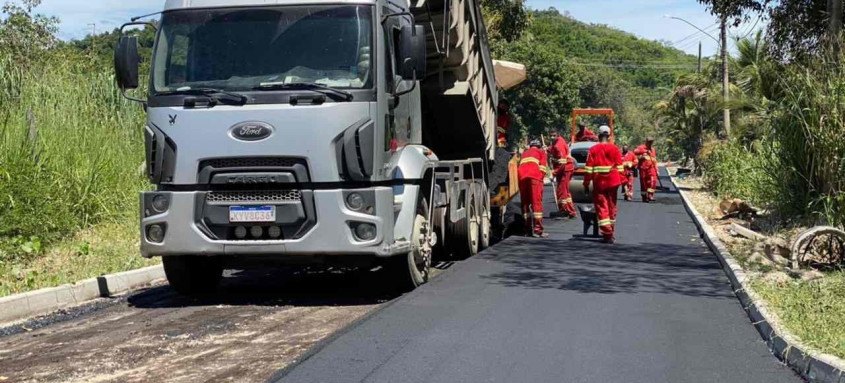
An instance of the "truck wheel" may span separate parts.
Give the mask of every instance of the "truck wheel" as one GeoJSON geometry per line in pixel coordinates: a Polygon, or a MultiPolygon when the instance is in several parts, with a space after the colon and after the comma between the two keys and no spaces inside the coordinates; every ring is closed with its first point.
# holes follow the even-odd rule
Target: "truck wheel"
{"type": "Polygon", "coordinates": [[[217,288],[222,278],[223,268],[220,260],[212,257],[188,256],[168,256],[163,258],[163,264],[165,273],[172,288],[181,294],[192,296],[198,296],[213,293],[217,288]]]}
{"type": "Polygon", "coordinates": [[[464,258],[468,258],[477,255],[479,251],[481,232],[481,216],[478,210],[478,206],[475,200],[476,196],[474,192],[470,191],[470,193],[467,197],[467,218],[458,224],[462,226],[460,231],[463,238],[457,243],[463,243],[459,252],[464,258]]]}
{"type": "Polygon", "coordinates": [[[406,255],[397,256],[388,260],[386,271],[395,279],[397,288],[401,291],[410,291],[428,282],[432,263],[432,245],[428,239],[428,234],[431,229],[426,218],[427,212],[427,205],[424,201],[419,204],[417,215],[414,222],[414,226],[411,241],[411,251],[406,255]]]}
{"type": "Polygon", "coordinates": [[[480,233],[479,236],[479,252],[482,251],[490,246],[492,240],[491,217],[492,217],[490,203],[489,192],[486,187],[482,184],[479,191],[476,195],[483,199],[483,201],[480,205],[481,209],[479,216],[480,233]]]}

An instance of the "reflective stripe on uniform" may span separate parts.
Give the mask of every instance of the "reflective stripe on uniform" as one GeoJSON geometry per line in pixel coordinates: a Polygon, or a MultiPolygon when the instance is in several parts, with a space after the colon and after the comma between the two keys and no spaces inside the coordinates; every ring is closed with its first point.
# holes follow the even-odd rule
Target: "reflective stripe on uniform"
{"type": "Polygon", "coordinates": [[[541,212],[539,213],[534,213],[534,218],[541,219],[543,218],[543,213],[541,212]]]}
{"type": "Polygon", "coordinates": [[[610,226],[614,224],[613,220],[609,219],[603,219],[605,220],[601,220],[598,222],[599,226],[610,226]]]}
{"type": "Polygon", "coordinates": [[[507,133],[507,130],[503,128],[501,128],[501,127],[497,129],[499,133],[507,133]]]}
{"type": "Polygon", "coordinates": [[[566,159],[559,159],[558,158],[557,163],[561,165],[565,165],[568,164],[568,160],[566,159]]]}
{"type": "Polygon", "coordinates": [[[624,165],[619,165],[621,166],[617,166],[617,170],[621,173],[625,173],[625,169],[624,165]]]}
{"type": "Polygon", "coordinates": [[[610,173],[613,168],[613,166],[596,166],[595,168],[594,166],[592,172],[594,173],[603,174],[610,173]]]}
{"type": "Polygon", "coordinates": [[[540,161],[538,159],[528,157],[530,158],[524,158],[520,161],[520,165],[528,164],[531,163],[535,164],[540,165],[540,161]]]}
{"type": "Polygon", "coordinates": [[[654,193],[657,191],[654,189],[648,189],[647,192],[650,193],[654,193]]]}
{"type": "Polygon", "coordinates": [[[594,172],[594,168],[590,166],[586,166],[585,168],[584,166],[584,172],[589,174],[594,172]]]}
{"type": "Polygon", "coordinates": [[[548,167],[544,166],[541,165],[540,168],[541,171],[545,173],[548,172],[548,167]]]}

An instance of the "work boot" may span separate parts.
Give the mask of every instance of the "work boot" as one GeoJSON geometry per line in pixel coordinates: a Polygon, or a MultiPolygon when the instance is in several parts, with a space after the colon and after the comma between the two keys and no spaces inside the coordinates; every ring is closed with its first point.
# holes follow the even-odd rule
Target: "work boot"
{"type": "Polygon", "coordinates": [[[615,238],[613,237],[604,237],[601,242],[607,244],[614,244],[615,242],[615,238]]]}
{"type": "Polygon", "coordinates": [[[533,236],[535,238],[548,238],[549,236],[548,234],[544,233],[534,233],[533,236]]]}

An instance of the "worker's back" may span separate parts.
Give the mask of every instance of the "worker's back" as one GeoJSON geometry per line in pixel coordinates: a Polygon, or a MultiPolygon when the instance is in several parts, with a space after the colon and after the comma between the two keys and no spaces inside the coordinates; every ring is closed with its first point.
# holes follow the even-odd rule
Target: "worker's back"
{"type": "Polygon", "coordinates": [[[624,169],[621,152],[614,144],[604,142],[595,145],[590,149],[585,170],[592,180],[595,186],[596,190],[604,190],[617,187],[622,184],[624,169]]]}

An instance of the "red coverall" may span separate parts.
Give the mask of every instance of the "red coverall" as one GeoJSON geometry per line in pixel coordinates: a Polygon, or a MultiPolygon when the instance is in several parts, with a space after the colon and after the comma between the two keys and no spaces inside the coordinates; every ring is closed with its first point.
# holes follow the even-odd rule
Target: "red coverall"
{"type": "Polygon", "coordinates": [[[589,188],[591,181],[593,185],[592,193],[601,234],[605,240],[613,241],[615,234],[615,225],[617,209],[618,188],[623,182],[624,167],[621,152],[613,143],[599,143],[590,149],[585,169],[586,173],[584,183],[585,188],[589,188]]]}
{"type": "Polygon", "coordinates": [[[557,180],[557,198],[559,211],[565,213],[571,217],[577,217],[577,212],[570,191],[569,185],[574,173],[575,167],[575,160],[570,155],[570,149],[564,138],[559,136],[548,151],[550,157],[554,168],[554,175],[557,180]]]}
{"type": "Polygon", "coordinates": [[[585,128],[583,132],[580,131],[576,133],[575,138],[575,142],[597,142],[598,140],[598,136],[592,131],[589,128],[585,128]]]}
{"type": "Polygon", "coordinates": [[[510,115],[506,112],[500,112],[497,118],[497,141],[499,147],[507,147],[507,133],[511,123],[510,115]]]}
{"type": "Polygon", "coordinates": [[[646,145],[640,145],[634,152],[638,158],[639,164],[638,164],[642,198],[643,198],[643,202],[650,202],[654,201],[654,195],[656,191],[658,171],[657,162],[657,155],[654,148],[649,149],[646,145]]]}
{"type": "Polygon", "coordinates": [[[623,157],[623,164],[625,168],[625,177],[623,185],[624,195],[625,200],[629,201],[633,200],[634,186],[634,173],[633,169],[637,166],[637,160],[636,156],[633,151],[628,151],[623,157]]]}
{"type": "Polygon", "coordinates": [[[536,235],[543,235],[543,194],[544,180],[547,170],[546,164],[548,163],[546,152],[536,147],[531,147],[523,153],[518,170],[520,196],[523,214],[527,231],[536,235]]]}

